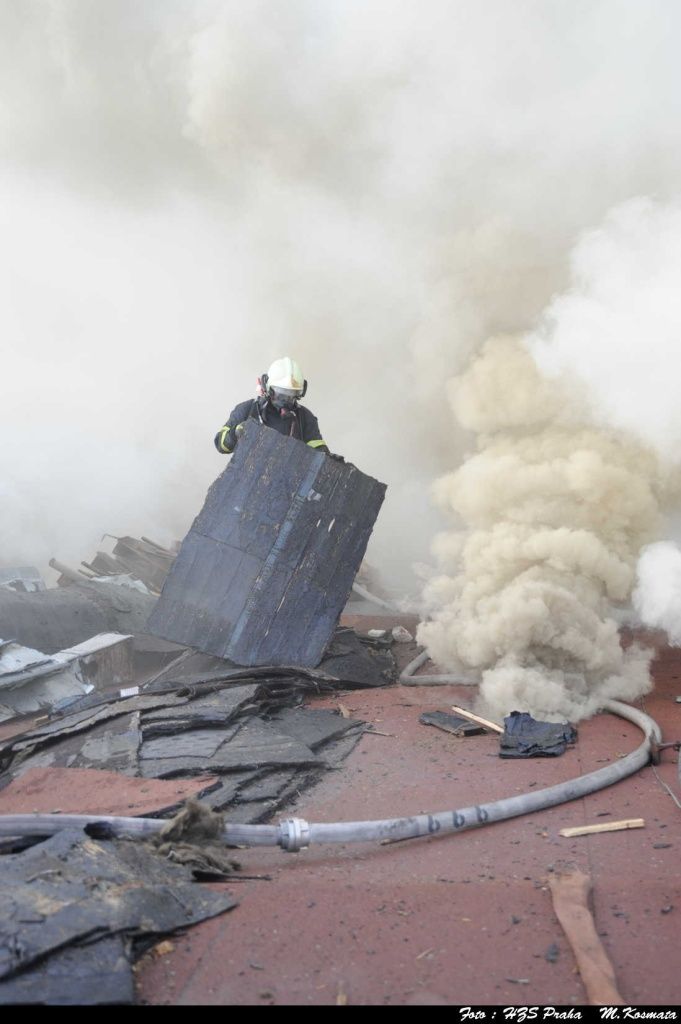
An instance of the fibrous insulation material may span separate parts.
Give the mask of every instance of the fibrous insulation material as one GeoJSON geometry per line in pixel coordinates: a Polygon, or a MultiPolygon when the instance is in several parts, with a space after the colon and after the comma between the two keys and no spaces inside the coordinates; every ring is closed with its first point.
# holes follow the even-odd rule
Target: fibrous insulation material
{"type": "Polygon", "coordinates": [[[432,618],[419,626],[418,637],[438,664],[455,671],[463,667],[480,670],[482,698],[490,710],[500,717],[517,708],[544,719],[579,719],[595,712],[606,698],[630,699],[649,689],[648,653],[635,647],[622,650],[611,604],[626,601],[631,594],[638,552],[659,530],[660,506],[669,482],[655,451],[626,435],[590,426],[585,407],[564,384],[543,378],[525,344],[510,337],[490,340],[468,371],[450,384],[453,407],[463,426],[479,435],[477,449],[458,470],[438,480],[435,497],[442,508],[457,514],[464,528],[440,536],[434,545],[441,572],[427,584],[425,596],[432,618]]]}

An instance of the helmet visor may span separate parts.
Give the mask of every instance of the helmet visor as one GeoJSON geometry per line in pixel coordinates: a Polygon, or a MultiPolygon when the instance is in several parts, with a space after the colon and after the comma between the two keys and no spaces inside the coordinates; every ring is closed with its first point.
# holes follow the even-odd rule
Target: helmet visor
{"type": "Polygon", "coordinates": [[[292,409],[300,397],[302,393],[300,389],[291,389],[279,387],[272,387],[270,390],[271,401],[275,408],[282,409],[292,409]]]}

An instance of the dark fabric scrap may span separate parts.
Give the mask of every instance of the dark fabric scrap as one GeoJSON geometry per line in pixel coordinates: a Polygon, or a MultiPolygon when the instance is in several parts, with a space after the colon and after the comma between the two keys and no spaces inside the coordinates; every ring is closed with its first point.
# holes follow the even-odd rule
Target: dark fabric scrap
{"type": "Polygon", "coordinates": [[[577,739],[577,731],[571,724],[538,721],[526,712],[513,711],[504,721],[505,730],[500,739],[500,756],[506,758],[521,758],[561,756],[565,751],[567,746],[575,743],[577,739]]]}

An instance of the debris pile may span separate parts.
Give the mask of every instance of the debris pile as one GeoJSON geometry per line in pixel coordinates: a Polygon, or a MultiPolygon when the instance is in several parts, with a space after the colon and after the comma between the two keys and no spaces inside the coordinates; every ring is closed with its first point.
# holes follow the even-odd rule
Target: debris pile
{"type": "Polygon", "coordinates": [[[9,568],[0,568],[0,588],[7,588],[22,593],[26,593],[45,590],[46,586],[39,571],[34,567],[13,567],[9,568]]]}
{"type": "Polygon", "coordinates": [[[0,640],[0,721],[54,709],[95,689],[97,682],[104,678],[109,686],[129,680],[132,669],[132,637],[118,634],[101,634],[83,643],[50,656],[12,641],[0,640]]]}
{"type": "Polygon", "coordinates": [[[231,821],[259,822],[348,754],[361,735],[363,724],[330,711],[298,707],[306,693],[330,692],[341,686],[385,685],[394,673],[391,651],[369,642],[363,645],[351,630],[344,629],[331,647],[328,657],[317,670],[263,668],[245,669],[189,651],[175,660],[147,686],[107,695],[96,691],[70,705],[68,712],[6,741],[0,749],[0,789],[29,769],[50,766],[115,770],[129,776],[161,779],[212,776],[203,798],[207,806],[220,810],[229,807],[231,821]]]}
{"type": "Polygon", "coordinates": [[[117,541],[111,554],[98,550],[91,562],[81,561],[82,569],[75,570],[52,558],[49,564],[59,575],[57,582],[59,586],[67,586],[75,582],[82,582],[83,578],[89,580],[100,580],[108,578],[127,577],[143,584],[149,593],[158,596],[168,573],[176,557],[179,544],[175,544],[173,549],[168,549],[146,537],[139,539],[128,536],[111,538],[117,541]]]}
{"type": "Polygon", "coordinates": [[[227,893],[205,890],[193,880],[192,869],[168,859],[148,845],[130,841],[99,840],[66,830],[19,853],[3,855],[0,879],[0,1005],[27,1004],[124,1004],[134,1002],[132,961],[160,936],[231,910],[237,902],[227,893]]]}
{"type": "MultiPolygon", "coordinates": [[[[397,678],[391,633],[366,638],[337,623],[352,590],[386,487],[350,465],[332,460],[288,437],[248,424],[234,459],[209,490],[205,504],[183,544],[168,550],[148,538],[116,537],[111,555],[101,550],[76,570],[53,559],[50,564],[59,574],[57,587],[47,591],[36,570],[7,569],[0,585],[0,693],[0,811],[48,803],[48,814],[59,810],[46,795],[59,787],[72,805],[85,788],[104,803],[112,779],[121,781],[117,795],[135,815],[154,789],[152,815],[167,818],[186,794],[201,799],[200,815],[228,813],[230,824],[259,824],[346,757],[366,729],[366,724],[338,710],[304,707],[305,696],[356,687],[383,687],[397,678]]],[[[83,833],[66,831],[42,841],[14,836],[1,842],[0,1003],[124,1003],[134,1001],[131,963],[150,939],[232,908],[231,897],[202,892],[190,879],[223,879],[235,866],[219,844],[201,844],[169,831],[158,849],[112,838],[100,822],[83,833]]],[[[197,818],[191,804],[183,821],[197,818]]],[[[373,596],[357,583],[362,599],[373,596]]]]}

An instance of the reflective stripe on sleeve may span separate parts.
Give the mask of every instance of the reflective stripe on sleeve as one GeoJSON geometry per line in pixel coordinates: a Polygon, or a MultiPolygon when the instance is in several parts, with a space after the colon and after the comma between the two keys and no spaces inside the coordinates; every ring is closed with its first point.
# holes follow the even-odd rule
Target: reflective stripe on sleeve
{"type": "Polygon", "coordinates": [[[226,436],[229,434],[230,428],[231,427],[227,426],[220,431],[219,444],[220,448],[223,452],[228,454],[232,452],[232,448],[228,447],[225,443],[226,436]]]}
{"type": "Polygon", "coordinates": [[[313,448],[319,448],[317,447],[325,446],[325,442],[321,439],[307,441],[307,445],[313,448]]]}

